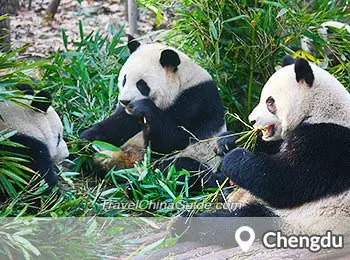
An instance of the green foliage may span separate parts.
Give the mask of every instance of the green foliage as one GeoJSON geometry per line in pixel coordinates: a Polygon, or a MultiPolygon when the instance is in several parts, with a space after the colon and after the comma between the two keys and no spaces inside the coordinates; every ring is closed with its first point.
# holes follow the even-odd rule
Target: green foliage
{"type": "MultiPolygon", "coordinates": [[[[33,187],[26,185],[33,182],[17,170],[24,170],[18,164],[26,159],[11,154],[0,158],[0,174],[5,169],[6,182],[0,181],[0,186],[15,197],[0,208],[0,216],[82,216],[167,215],[173,215],[179,211],[175,208],[163,208],[156,210],[150,210],[112,207],[115,203],[144,201],[142,206],[147,207],[152,202],[179,203],[196,203],[208,200],[216,200],[220,189],[208,196],[207,190],[189,195],[188,188],[188,172],[170,167],[166,175],[152,168],[149,150],[144,159],[131,169],[111,170],[103,181],[81,175],[83,167],[88,172],[98,170],[92,163],[92,157],[99,154],[99,148],[118,151],[118,148],[105,143],[97,142],[90,143],[79,141],[77,137],[82,130],[107,117],[114,111],[118,96],[117,79],[121,67],[128,55],[125,47],[123,29],[117,32],[110,28],[110,38],[98,32],[85,36],[83,26],[80,22],[80,39],[73,43],[74,48],[70,49],[70,41],[63,30],[62,37],[65,50],[57,52],[51,59],[30,63],[20,60],[16,56],[21,50],[16,50],[7,54],[0,54],[0,100],[13,99],[17,94],[12,87],[18,83],[34,83],[40,88],[48,89],[54,96],[54,105],[63,120],[65,136],[69,137],[70,154],[74,156],[71,169],[65,168],[59,172],[62,183],[62,195],[42,195],[46,188],[44,184],[33,187]],[[11,185],[26,191],[14,193],[11,185]],[[30,78],[34,73],[40,76],[41,80],[30,78]],[[7,166],[13,163],[16,169],[7,166]]],[[[167,39],[170,45],[177,46],[208,70],[217,82],[227,110],[237,117],[227,117],[231,129],[238,130],[245,127],[241,124],[236,124],[237,118],[245,119],[257,101],[263,84],[274,71],[276,66],[286,53],[304,56],[326,67],[344,83],[349,83],[349,33],[335,30],[337,36],[326,41],[317,34],[317,29],[322,22],[329,20],[348,21],[349,15],[343,5],[339,5],[332,1],[316,0],[313,6],[306,8],[301,7],[301,1],[238,1],[226,0],[214,1],[204,0],[166,1],[138,1],[162,15],[167,7],[174,7],[176,21],[167,39]],[[316,51],[314,55],[291,51],[300,49],[300,38],[305,35],[314,40],[316,44],[316,51]],[[325,58],[324,49],[330,50],[339,64],[325,58]]],[[[0,139],[0,145],[12,145],[7,138],[0,139]]],[[[253,135],[248,134],[244,137],[254,143],[253,135]]]]}
{"type": "MultiPolygon", "coordinates": [[[[159,170],[154,168],[151,162],[151,151],[149,146],[142,162],[136,164],[135,168],[115,171],[112,170],[107,177],[111,179],[113,183],[124,195],[127,190],[126,196],[134,202],[141,201],[143,202],[141,206],[146,208],[151,207],[150,203],[159,202],[170,203],[174,204],[183,200],[188,201],[190,196],[188,191],[189,185],[189,177],[190,175],[188,171],[184,170],[177,171],[174,166],[170,167],[166,175],[159,170]],[[180,179],[184,179],[181,182],[180,179]]],[[[162,215],[176,212],[176,208],[164,208],[158,209],[158,208],[153,211],[162,215]]]]}
{"type": "MultiPolygon", "coordinates": [[[[335,5],[335,1],[315,0],[312,8],[302,8],[302,1],[244,1],[222,0],[218,1],[200,0],[188,0],[184,1],[177,1],[175,5],[175,19],[169,39],[186,53],[193,57],[204,67],[208,70],[218,83],[224,103],[229,112],[237,114],[245,120],[257,102],[263,85],[275,70],[276,66],[285,54],[293,54],[292,48],[299,49],[301,36],[305,35],[315,40],[317,52],[319,59],[313,57],[313,61],[320,62],[324,60],[324,53],[319,51],[329,47],[341,63],[338,68],[328,67],[330,71],[335,73],[343,82],[349,82],[349,35],[342,31],[340,40],[322,41],[317,34],[316,29],[310,30],[311,26],[319,28],[321,23],[330,20],[349,21],[348,1],[344,1],[344,5],[335,5]]],[[[241,126],[228,118],[229,128],[240,131],[241,126]]]]}
{"type": "Polygon", "coordinates": [[[111,28],[112,39],[110,39],[98,32],[96,33],[92,32],[88,35],[84,36],[83,26],[81,22],[79,23],[80,33],[80,40],[74,43],[74,50],[68,50],[68,40],[64,31],[62,32],[64,44],[66,46],[66,50],[62,52],[57,52],[50,65],[45,66],[45,70],[42,76],[44,80],[41,87],[47,89],[52,93],[56,93],[54,97],[56,109],[63,119],[65,135],[72,137],[76,137],[81,130],[90,126],[100,120],[109,116],[114,109],[116,104],[118,94],[117,79],[119,71],[127,56],[124,45],[121,45],[121,38],[123,35],[123,30],[116,32],[111,28]]]}
{"type": "Polygon", "coordinates": [[[4,133],[6,132],[0,132],[0,194],[6,194],[12,197],[16,197],[18,194],[18,190],[24,190],[29,181],[28,172],[33,172],[22,164],[27,162],[29,158],[24,157],[15,153],[9,151],[5,151],[4,147],[5,148],[24,147],[19,144],[9,141],[9,138],[17,132],[4,133]]]}
{"type": "Polygon", "coordinates": [[[176,4],[176,0],[165,0],[161,1],[151,0],[137,0],[137,1],[141,6],[146,8],[152,12],[153,12],[156,18],[156,24],[157,28],[161,23],[163,19],[166,23],[168,21],[167,17],[164,13],[165,7],[168,6],[172,6],[175,2],[176,4]]]}
{"type": "Polygon", "coordinates": [[[99,32],[92,32],[85,36],[83,26],[79,21],[80,40],[73,42],[73,49],[69,49],[69,40],[63,30],[62,33],[62,39],[66,50],[57,52],[53,58],[51,64],[45,66],[42,75],[43,80],[40,87],[48,90],[54,94],[54,99],[55,107],[61,118],[64,126],[64,135],[69,138],[69,149],[71,155],[77,155],[74,161],[74,171],[79,172],[83,166],[88,173],[94,171],[91,159],[93,153],[90,144],[79,141],[78,138],[80,132],[107,117],[114,111],[117,101],[118,91],[117,82],[119,71],[128,54],[121,38],[124,37],[123,28],[116,32],[114,27],[111,27],[109,33],[110,37],[104,35],[99,32]]]}

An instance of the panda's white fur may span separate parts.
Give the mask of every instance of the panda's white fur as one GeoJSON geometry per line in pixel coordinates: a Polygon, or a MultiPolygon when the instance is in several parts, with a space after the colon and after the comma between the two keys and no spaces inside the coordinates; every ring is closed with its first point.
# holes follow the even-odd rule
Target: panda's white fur
{"type": "Polygon", "coordinates": [[[121,69],[118,80],[118,85],[120,92],[118,98],[120,100],[129,100],[132,102],[146,97],[141,94],[135,86],[138,80],[143,79],[151,86],[151,91],[149,96],[159,108],[164,110],[173,104],[179,93],[184,90],[192,87],[198,84],[212,79],[209,73],[191,60],[189,57],[180,51],[160,43],[153,43],[140,45],[136,51],[132,53],[121,69]],[[161,54],[161,50],[170,49],[175,51],[179,56],[181,63],[176,73],[174,73],[168,69],[164,69],[159,62],[161,54]],[[123,87],[123,81],[126,74],[127,78],[126,83],[123,87]]]}
{"type": "MultiPolygon", "coordinates": [[[[15,130],[19,133],[35,138],[45,144],[48,148],[51,157],[54,163],[61,163],[68,155],[68,151],[66,143],[63,139],[63,126],[59,117],[53,108],[50,106],[46,112],[36,110],[16,104],[13,102],[0,102],[0,131],[13,131],[15,130]]],[[[18,100],[16,101],[30,106],[31,102],[27,100],[18,100]]]]}
{"type": "Polygon", "coordinates": [[[282,209],[270,208],[270,210],[278,215],[282,220],[282,226],[285,232],[292,234],[303,234],[314,235],[316,234],[321,235],[326,233],[326,231],[330,230],[335,234],[349,235],[350,233],[349,229],[350,211],[350,191],[346,191],[336,196],[332,196],[324,198],[304,204],[301,206],[290,209],[282,209]]]}
{"type": "Polygon", "coordinates": [[[350,127],[350,96],[348,92],[338,80],[326,71],[313,64],[310,64],[314,74],[315,80],[311,88],[303,81],[298,83],[295,79],[294,65],[290,65],[282,68],[273,74],[267,82],[264,87],[261,94],[260,102],[254,109],[249,117],[249,122],[255,122],[254,127],[267,127],[271,125],[275,125],[275,134],[270,137],[266,135],[262,138],[267,141],[285,139],[302,121],[310,123],[318,123],[322,122],[339,124],[343,126],[350,127]],[[275,115],[269,112],[266,105],[266,101],[269,96],[274,97],[278,109],[275,115]]]}

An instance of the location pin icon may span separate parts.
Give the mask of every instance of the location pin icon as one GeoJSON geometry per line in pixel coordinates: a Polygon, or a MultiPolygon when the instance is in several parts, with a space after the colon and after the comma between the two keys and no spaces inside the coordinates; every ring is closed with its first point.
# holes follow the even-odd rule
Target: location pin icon
{"type": "Polygon", "coordinates": [[[255,239],[255,233],[253,229],[251,227],[247,226],[243,226],[239,228],[238,228],[235,233],[235,239],[238,244],[242,250],[243,252],[247,252],[254,241],[255,239]],[[249,239],[245,241],[241,239],[241,234],[244,232],[248,232],[249,234],[249,239]]]}

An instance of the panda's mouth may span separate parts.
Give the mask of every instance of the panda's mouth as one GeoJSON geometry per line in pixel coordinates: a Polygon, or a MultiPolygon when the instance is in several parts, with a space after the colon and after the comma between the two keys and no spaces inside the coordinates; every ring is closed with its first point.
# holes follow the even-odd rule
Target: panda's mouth
{"type": "Polygon", "coordinates": [[[127,113],[127,114],[132,115],[133,114],[133,110],[132,106],[125,106],[124,108],[127,113]]]}
{"type": "Polygon", "coordinates": [[[261,130],[263,134],[263,137],[266,138],[270,138],[275,135],[276,129],[276,128],[275,124],[272,124],[266,127],[261,130]]]}
{"type": "Polygon", "coordinates": [[[133,113],[133,108],[132,104],[130,104],[126,105],[120,102],[119,103],[125,110],[127,114],[132,115],[133,113]]]}

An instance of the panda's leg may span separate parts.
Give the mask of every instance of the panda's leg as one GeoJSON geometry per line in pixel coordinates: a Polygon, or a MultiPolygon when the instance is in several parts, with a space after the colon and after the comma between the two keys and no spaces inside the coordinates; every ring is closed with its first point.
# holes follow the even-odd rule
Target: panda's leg
{"type": "Polygon", "coordinates": [[[59,183],[59,179],[54,170],[54,166],[48,149],[46,145],[42,142],[38,140],[28,136],[21,134],[16,134],[15,136],[11,137],[11,141],[21,144],[27,148],[13,147],[9,148],[11,147],[5,148],[10,151],[28,156],[30,160],[26,166],[32,170],[39,173],[40,175],[51,188],[59,183]]]}
{"type": "Polygon", "coordinates": [[[218,244],[224,246],[237,246],[235,239],[235,233],[238,228],[244,226],[248,226],[254,230],[256,239],[260,238],[268,231],[277,230],[281,227],[279,218],[274,213],[264,206],[256,204],[253,204],[242,207],[238,207],[232,211],[228,210],[223,210],[211,213],[204,213],[196,214],[191,218],[183,217],[178,217],[172,226],[172,231],[173,235],[180,236],[180,242],[191,241],[196,241],[205,244],[218,244]]]}
{"type": "Polygon", "coordinates": [[[121,146],[132,137],[139,132],[142,131],[142,127],[134,116],[127,114],[124,108],[118,105],[117,109],[111,116],[106,119],[83,131],[80,136],[81,139],[85,139],[91,141],[98,140],[107,142],[117,146],[121,146]]]}
{"type": "MultiPolygon", "coordinates": [[[[224,182],[226,178],[224,175],[214,173],[210,167],[191,158],[187,157],[179,157],[177,158],[173,158],[162,160],[157,166],[160,170],[166,174],[171,164],[173,164],[178,171],[183,169],[187,170],[190,174],[189,182],[189,186],[191,191],[195,191],[202,190],[203,187],[210,188],[216,188],[224,182]]],[[[179,181],[185,181],[185,176],[181,176],[179,181]]]]}

